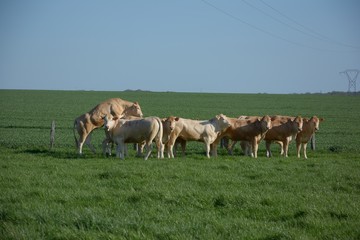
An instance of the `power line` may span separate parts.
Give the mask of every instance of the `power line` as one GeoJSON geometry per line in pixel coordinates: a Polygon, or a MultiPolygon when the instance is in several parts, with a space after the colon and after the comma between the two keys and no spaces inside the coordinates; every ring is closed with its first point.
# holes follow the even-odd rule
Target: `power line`
{"type": "Polygon", "coordinates": [[[269,31],[265,30],[250,23],[222,9],[205,0],[201,0],[202,2],[220,12],[225,15],[250,27],[256,30],[273,37],[274,38],[279,39],[288,43],[299,46],[307,48],[314,50],[323,51],[329,51],[331,50],[327,50],[313,47],[300,43],[284,38],[269,31]]]}
{"type": "MultiPolygon", "coordinates": [[[[301,32],[306,34],[307,35],[312,36],[320,40],[325,41],[329,43],[339,45],[344,47],[353,48],[359,50],[360,48],[359,46],[356,46],[340,42],[340,41],[333,40],[326,36],[317,32],[306,26],[291,18],[264,1],[265,0],[258,0],[268,7],[283,17],[301,27],[310,33],[312,34],[310,35],[302,31],[301,32]]],[[[246,0],[242,0],[245,2],[249,5],[252,5],[245,1],[246,0]]],[[[262,12],[264,11],[257,9],[262,12]]],[[[269,14],[263,13],[267,15],[269,14]]]]}
{"type": "Polygon", "coordinates": [[[308,33],[298,28],[296,28],[291,25],[272,16],[272,15],[250,3],[246,0],[242,0],[245,4],[258,11],[270,18],[279,23],[295,31],[299,32],[303,34],[319,40],[323,40],[323,39],[308,33]]]}

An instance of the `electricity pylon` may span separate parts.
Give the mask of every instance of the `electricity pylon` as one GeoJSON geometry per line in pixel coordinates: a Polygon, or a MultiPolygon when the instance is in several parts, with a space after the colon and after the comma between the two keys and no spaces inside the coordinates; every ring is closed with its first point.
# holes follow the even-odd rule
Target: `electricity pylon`
{"type": "Polygon", "coordinates": [[[350,93],[353,91],[356,95],[356,81],[360,71],[357,69],[348,69],[339,73],[341,74],[345,74],[347,76],[348,82],[348,93],[350,93]]]}

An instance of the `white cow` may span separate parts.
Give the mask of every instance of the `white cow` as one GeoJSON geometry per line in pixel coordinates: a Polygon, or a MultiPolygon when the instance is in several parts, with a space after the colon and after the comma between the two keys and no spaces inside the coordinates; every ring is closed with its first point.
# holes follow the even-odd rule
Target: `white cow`
{"type": "Polygon", "coordinates": [[[164,158],[164,146],[162,142],[163,132],[163,127],[161,121],[158,117],[146,117],[148,118],[134,120],[120,119],[116,117],[110,119],[105,115],[104,120],[105,124],[104,125],[105,129],[109,132],[109,135],[113,142],[117,144],[117,156],[124,160],[125,143],[136,143],[141,144],[145,141],[145,146],[147,151],[144,159],[147,160],[151,153],[152,145],[153,140],[155,140],[157,147],[158,153],[157,158],[164,158]]]}
{"type": "Polygon", "coordinates": [[[206,149],[206,156],[210,159],[210,146],[216,139],[219,134],[223,131],[230,126],[230,124],[226,116],[221,114],[209,120],[202,121],[189,119],[179,118],[175,125],[175,129],[171,132],[169,141],[168,142],[168,158],[174,158],[173,149],[176,139],[180,138],[185,141],[200,141],[205,143],[206,149]]]}

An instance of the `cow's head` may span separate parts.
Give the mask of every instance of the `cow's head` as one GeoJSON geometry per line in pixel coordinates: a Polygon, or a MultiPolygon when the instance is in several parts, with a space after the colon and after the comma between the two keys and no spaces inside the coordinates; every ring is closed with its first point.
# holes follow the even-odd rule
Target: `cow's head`
{"type": "Polygon", "coordinates": [[[231,125],[227,117],[227,116],[224,115],[224,114],[220,114],[216,116],[217,121],[219,125],[220,129],[224,130],[230,126],[231,125]]]}
{"type": "Polygon", "coordinates": [[[143,114],[140,106],[138,102],[134,102],[131,106],[126,108],[123,113],[123,117],[133,116],[138,117],[143,117],[143,114]]]}
{"type": "Polygon", "coordinates": [[[175,129],[176,123],[179,119],[179,117],[170,116],[170,117],[162,119],[163,126],[164,130],[168,131],[169,132],[173,131],[175,129]]]}
{"type": "Polygon", "coordinates": [[[109,131],[113,129],[116,125],[118,118],[119,117],[115,117],[106,115],[103,117],[104,123],[104,129],[107,131],[109,131]]]}
{"type": "Polygon", "coordinates": [[[264,116],[259,120],[260,122],[262,132],[265,132],[272,128],[272,122],[270,116],[266,115],[264,116]]]}
{"type": "Polygon", "coordinates": [[[294,124],[294,128],[296,128],[298,132],[302,131],[303,125],[303,118],[300,116],[298,116],[293,120],[294,124]]]}
{"type": "Polygon", "coordinates": [[[313,116],[309,121],[313,126],[315,130],[315,131],[319,130],[319,126],[320,122],[324,121],[324,119],[322,118],[318,118],[317,116],[313,116]]]}

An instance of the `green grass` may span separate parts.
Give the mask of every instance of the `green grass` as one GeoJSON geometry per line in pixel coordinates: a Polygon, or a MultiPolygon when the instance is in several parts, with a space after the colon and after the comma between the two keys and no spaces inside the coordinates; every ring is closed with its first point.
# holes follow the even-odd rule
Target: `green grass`
{"type": "MultiPolygon", "coordinates": [[[[0,183],[0,239],[360,239],[360,162],[359,137],[360,98],[356,96],[316,95],[219,94],[127,92],[12,91],[0,90],[0,183]],[[316,137],[317,151],[308,150],[308,160],[295,158],[295,144],[291,144],[289,158],[279,157],[277,146],[273,146],[274,158],[265,158],[264,144],[260,144],[259,159],[241,156],[238,146],[234,156],[228,156],[222,148],[217,159],[206,159],[202,143],[190,143],[186,158],[165,159],[159,160],[153,157],[147,161],[134,157],[134,150],[124,162],[114,158],[103,158],[100,153],[93,155],[84,147],[85,157],[78,157],[75,150],[72,128],[74,118],[110,97],[120,97],[127,100],[139,101],[146,116],[154,115],[162,117],[173,115],[189,118],[208,119],[221,112],[229,116],[275,114],[311,116],[316,115],[325,118],[316,137]],[[49,147],[50,124],[52,120],[56,120],[56,135],[55,148],[50,152],[49,147]]],[[[98,129],[94,134],[93,142],[99,151],[104,132],[98,129]]]]}

